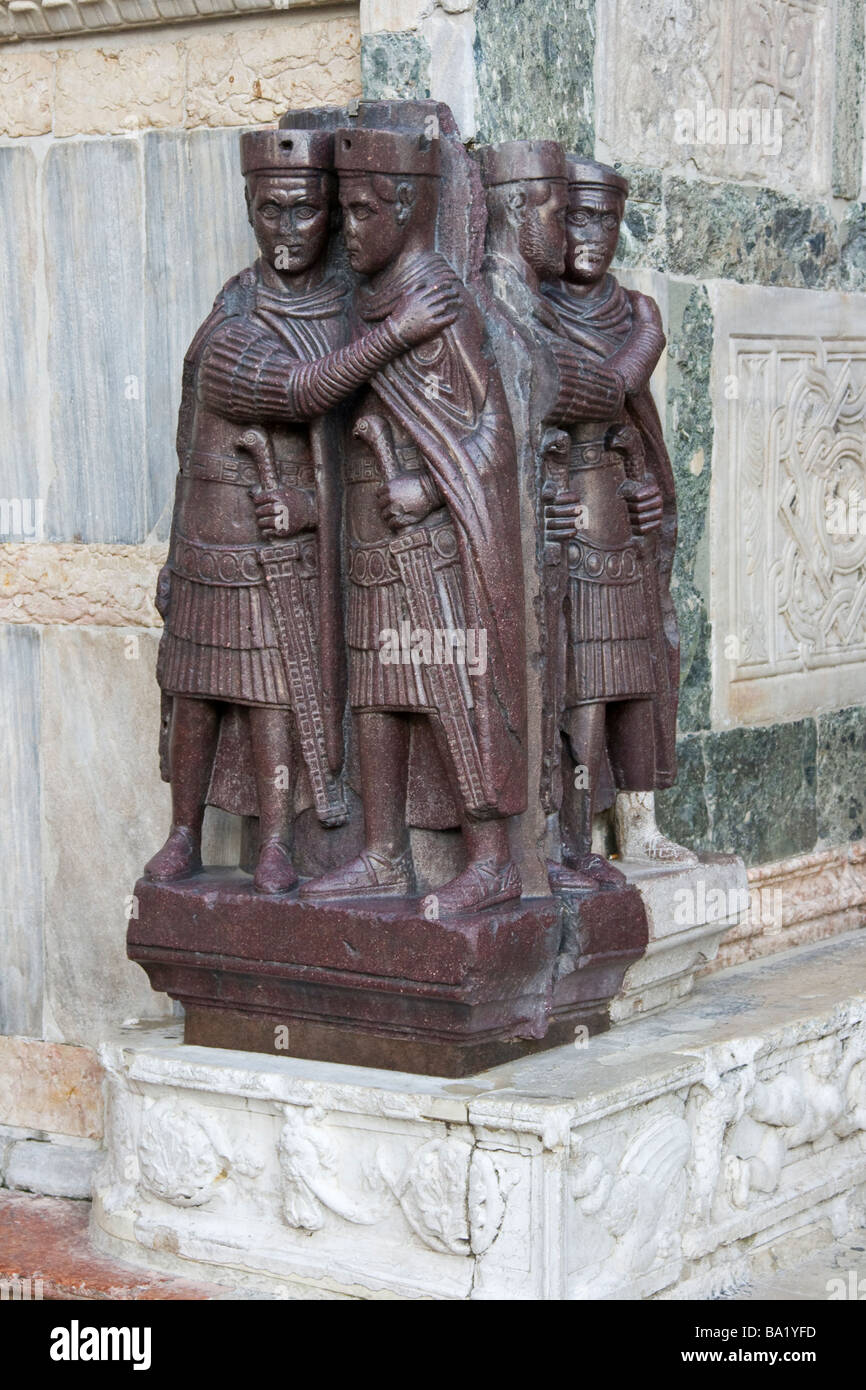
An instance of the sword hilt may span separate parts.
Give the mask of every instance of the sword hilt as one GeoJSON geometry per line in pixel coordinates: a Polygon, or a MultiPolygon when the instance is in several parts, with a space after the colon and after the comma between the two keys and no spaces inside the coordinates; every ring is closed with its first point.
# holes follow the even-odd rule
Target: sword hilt
{"type": "Polygon", "coordinates": [[[262,487],[266,491],[273,491],[278,489],[280,485],[271,439],[265,431],[259,428],[248,428],[236,441],[236,447],[250,454],[257,466],[262,487]]]}
{"type": "Polygon", "coordinates": [[[636,427],[630,423],[618,423],[608,430],[605,440],[605,448],[622,456],[627,480],[641,483],[646,477],[646,454],[642,438],[636,427]]]}
{"type": "Polygon", "coordinates": [[[390,428],[387,421],[380,415],[368,415],[359,419],[354,426],[353,435],[367,444],[377,458],[386,481],[391,483],[402,471],[396,453],[390,428]]]}

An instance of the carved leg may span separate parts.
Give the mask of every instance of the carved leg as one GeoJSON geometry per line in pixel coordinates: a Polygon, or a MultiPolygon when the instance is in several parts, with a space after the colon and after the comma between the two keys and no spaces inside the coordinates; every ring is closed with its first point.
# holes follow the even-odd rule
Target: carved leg
{"type": "Polygon", "coordinates": [[[598,781],[604,747],[607,708],[601,701],[566,710],[562,723],[563,741],[563,797],[560,815],[562,863],[548,865],[551,888],[569,891],[622,887],[625,882],[624,875],[602,856],[592,853],[592,837],[594,790],[598,781]]]}
{"type": "Polygon", "coordinates": [[[300,896],[337,899],[358,896],[405,896],[414,892],[414,876],[405,817],[409,747],[409,721],[405,715],[368,710],[355,712],[364,805],[365,850],[349,863],[304,885],[300,896]]]}
{"type": "Polygon", "coordinates": [[[618,794],[615,809],[615,824],[618,852],[623,859],[694,864],[698,862],[692,851],[678,845],[660,832],[656,824],[653,785],[655,770],[654,737],[651,700],[623,702],[611,707],[609,722],[611,730],[611,748],[628,750],[627,767],[622,769],[617,782],[631,789],[618,794]]]}
{"type": "Polygon", "coordinates": [[[361,711],[356,716],[362,785],[364,789],[365,842],[367,849],[377,854],[395,859],[409,852],[409,839],[405,819],[408,773],[410,722],[406,715],[374,711],[361,711]]]}
{"type": "Polygon", "coordinates": [[[145,867],[145,875],[161,881],[181,879],[199,871],[201,867],[201,836],[206,797],[212,772],[219,730],[219,710],[215,702],[176,696],[173,701],[170,747],[172,805],[172,827],[167,841],[145,867]]]}
{"type": "Polygon", "coordinates": [[[694,852],[665,836],[657,826],[653,791],[633,792],[624,791],[617,795],[615,807],[615,825],[618,850],[622,859],[694,865],[698,863],[698,857],[694,852]]]}
{"type": "Polygon", "coordinates": [[[260,815],[260,847],[253,885],[257,891],[270,894],[290,891],[299,880],[291,860],[290,827],[293,777],[290,717],[288,710],[252,707],[249,712],[251,737],[260,815]]]}
{"type": "MultiPolygon", "coordinates": [[[[461,823],[467,862],[460,874],[424,898],[421,909],[430,917],[447,917],[475,911],[519,898],[523,889],[518,868],[511,858],[507,820],[501,818],[479,821],[462,815],[461,823]]],[[[431,717],[431,725],[440,755],[447,772],[456,806],[461,806],[461,796],[448,743],[439,720],[431,717]]]]}
{"type": "Polygon", "coordinates": [[[499,819],[476,823],[465,818],[462,824],[468,862],[463,871],[450,881],[424,898],[421,909],[431,918],[447,917],[469,913],[521,898],[522,884],[518,867],[511,858],[507,820],[499,819]]]}
{"type": "Polygon", "coordinates": [[[560,829],[563,862],[571,863],[591,852],[594,791],[598,777],[604,745],[606,707],[603,703],[583,704],[565,712],[562,725],[563,773],[563,796],[560,814],[560,829]]]}

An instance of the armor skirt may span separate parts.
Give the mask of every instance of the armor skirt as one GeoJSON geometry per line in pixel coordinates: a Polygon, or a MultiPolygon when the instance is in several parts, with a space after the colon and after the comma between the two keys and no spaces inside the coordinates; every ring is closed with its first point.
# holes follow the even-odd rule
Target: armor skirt
{"type": "Polygon", "coordinates": [[[353,548],[350,559],[347,628],[346,636],[349,649],[349,701],[355,709],[436,710],[425,679],[426,661],[453,658],[469,707],[473,702],[466,667],[449,641],[449,632],[465,634],[466,626],[459,564],[456,560],[456,541],[451,525],[431,530],[432,562],[443,627],[442,632],[422,635],[414,629],[402,579],[388,543],[353,548]],[[413,648],[420,659],[413,659],[413,648]]]}
{"type": "Polygon", "coordinates": [[[589,702],[651,697],[655,692],[649,614],[636,549],[631,546],[609,550],[580,540],[569,544],[569,575],[565,611],[568,639],[568,655],[566,679],[566,708],[589,702]]]}
{"type": "MultiPolygon", "coordinates": [[[[268,592],[258,558],[259,547],[194,546],[183,541],[177,545],[172,567],[169,606],[159,652],[158,679],[165,693],[258,706],[291,707],[291,699],[268,592]]],[[[307,623],[313,633],[319,628],[314,542],[306,547],[300,573],[307,623]]]]}

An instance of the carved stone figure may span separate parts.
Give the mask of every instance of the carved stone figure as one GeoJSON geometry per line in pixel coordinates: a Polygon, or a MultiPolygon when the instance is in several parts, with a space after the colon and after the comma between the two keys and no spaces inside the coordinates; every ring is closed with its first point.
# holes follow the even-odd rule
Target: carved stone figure
{"type": "MultiPolygon", "coordinates": [[[[572,344],[541,285],[564,270],[567,181],[563,151],[553,142],[520,142],[487,158],[491,273],[510,320],[501,319],[481,276],[485,224],[482,180],[446,106],[424,100],[289,113],[279,129],[241,137],[249,207],[261,258],[225,287],[187,355],[179,434],[180,471],[169,557],[160,587],[165,626],[159,660],[173,806],[171,836],[136,885],[127,951],[185,1011],[185,1041],[459,1077],[608,1026],[609,1001],[648,942],[647,914],[638,889],[552,896],[547,879],[548,806],[542,808],[542,716],[559,731],[564,706],[540,697],[545,671],[564,671],[565,633],[552,661],[540,637],[544,592],[557,593],[557,624],[567,605],[543,569],[545,546],[536,526],[538,465],[567,467],[573,421],[620,419],[623,380],[572,344]],[[259,820],[260,844],[255,875],[202,867],[200,841],[206,802],[259,820]]],[[[428,1192],[469,1191],[470,1230],[449,1218],[440,1237],[448,1249],[483,1248],[483,1218],[498,1202],[495,1170],[446,1145],[395,1181],[409,1225],[438,1228],[420,1209],[428,1192]]],[[[304,1133],[287,1124],[280,1148],[289,1223],[310,1230],[340,1206],[304,1133]]]]}
{"type": "Polygon", "coordinates": [[[160,579],[159,607],[166,623],[157,666],[162,691],[170,698],[166,718],[166,772],[172,784],[172,828],[167,842],[147,865],[146,876],[161,881],[179,880],[201,869],[201,828],[206,801],[259,818],[260,844],[254,887],[265,894],[289,891],[297,882],[289,840],[294,781],[302,761],[321,823],[334,826],[347,818],[339,775],[343,758],[344,654],[339,552],[339,436],[327,412],[379,368],[452,321],[457,299],[449,289],[424,287],[410,298],[395,295],[390,313],[346,346],[347,281],[328,271],[325,256],[334,213],[333,135],[319,129],[254,132],[241,138],[249,216],[262,254],[255,264],[227,283],[187,352],[178,433],[179,474],[168,561],[160,579]]]}
{"type": "MultiPolygon", "coordinates": [[[[622,407],[604,432],[608,403],[601,399],[570,428],[572,448],[567,492],[555,496],[546,509],[548,536],[570,546],[569,570],[579,587],[570,586],[571,622],[569,633],[576,663],[604,662],[612,650],[584,644],[608,640],[603,632],[576,615],[575,605],[600,601],[617,632],[612,603],[625,602],[622,572],[616,587],[586,574],[598,558],[598,542],[609,543],[602,516],[615,474],[627,474],[615,489],[627,505],[643,594],[654,674],[652,702],[654,752],[651,770],[621,757],[631,738],[621,721],[644,720],[647,712],[617,710],[606,715],[608,760],[602,760],[601,773],[611,770],[617,787],[625,789],[616,800],[617,845],[623,858],[697,861],[693,854],[661,834],[655,823],[652,789],[672,786],[676,776],[676,717],[679,683],[679,640],[670,582],[676,538],[676,499],[673,475],[649,381],[665,344],[658,307],[648,296],[624,289],[608,271],[616,249],[628,189],[626,181],[607,166],[573,156],[567,156],[568,196],[565,267],[561,280],[548,282],[543,288],[581,359],[619,377],[625,392],[622,407]],[[569,510],[574,505],[591,512],[588,528],[572,532],[569,510]],[[594,441],[603,445],[605,462],[587,468],[587,455],[594,452],[594,441]],[[576,547],[583,545],[582,559],[575,563],[576,547]],[[583,445],[579,461],[575,443],[583,445]]],[[[584,729],[578,740],[590,753],[589,777],[593,778],[599,735],[593,739],[587,728],[603,716],[586,708],[578,720],[584,729]]],[[[621,668],[627,647],[620,646],[616,685],[645,684],[635,671],[627,678],[621,668]]],[[[630,545],[622,507],[619,528],[611,521],[610,539],[630,545]]],[[[609,798],[609,779],[592,799],[596,810],[609,798]]],[[[567,803],[567,839],[574,845],[574,809],[567,803]]],[[[614,563],[615,545],[605,558],[605,575],[614,563]]],[[[566,698],[591,688],[579,684],[566,698]]],[[[621,614],[628,632],[638,629],[621,614]]],[[[593,690],[606,687],[604,674],[593,690]]]]}
{"type": "Polygon", "coordinates": [[[419,134],[354,127],[335,133],[345,240],[351,267],[365,277],[354,303],[354,334],[375,333],[404,298],[410,302],[433,286],[457,306],[453,324],[375,372],[354,413],[345,472],[348,557],[347,637],[349,652],[349,692],[359,750],[365,827],[364,851],[349,864],[303,886],[302,897],[321,899],[410,895],[415,890],[405,807],[413,743],[422,739],[430,798],[442,782],[456,809],[449,821],[462,827],[467,866],[430,900],[433,915],[467,912],[520,898],[522,881],[510,853],[507,819],[526,805],[523,597],[512,427],[497,371],[484,354],[482,318],[471,296],[436,247],[440,141],[419,134]],[[417,653],[410,659],[382,644],[386,634],[410,634],[417,653]],[[441,647],[456,638],[479,659],[456,661],[441,647]]]}
{"type": "Polygon", "coordinates": [[[665,345],[657,308],[649,298],[623,290],[609,274],[628,186],[611,168],[566,157],[556,143],[512,141],[480,151],[489,209],[487,275],[492,292],[527,347],[530,381],[526,431],[540,474],[539,564],[543,571],[542,799],[559,817],[561,860],[550,864],[550,884],[560,890],[583,891],[624,886],[624,876],[607,858],[592,852],[593,815],[613,802],[616,788],[635,795],[618,824],[631,832],[619,847],[637,857],[694,858],[659,834],[647,794],[674,781],[679,641],[669,585],[676,531],[673,476],[647,383],[665,345]]]}

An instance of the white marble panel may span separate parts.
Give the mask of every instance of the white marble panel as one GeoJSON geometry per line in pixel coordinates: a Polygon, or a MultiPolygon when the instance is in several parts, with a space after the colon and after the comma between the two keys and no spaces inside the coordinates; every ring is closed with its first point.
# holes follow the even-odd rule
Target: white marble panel
{"type": "Polygon", "coordinates": [[[712,501],[713,726],[774,723],[866,701],[866,318],[862,296],[721,284],[709,286],[716,334],[712,378],[715,426],[712,501]]]}

